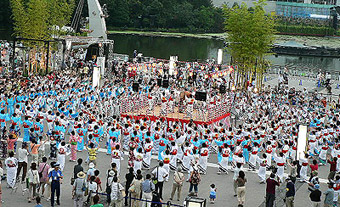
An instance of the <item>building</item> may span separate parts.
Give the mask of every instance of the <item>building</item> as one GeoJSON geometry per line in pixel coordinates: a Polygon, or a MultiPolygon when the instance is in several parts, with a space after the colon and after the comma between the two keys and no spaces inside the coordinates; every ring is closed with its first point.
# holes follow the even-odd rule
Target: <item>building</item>
{"type": "MultiPolygon", "coordinates": [[[[306,18],[315,17],[325,18],[330,15],[330,8],[334,7],[334,5],[340,6],[340,1],[334,0],[290,0],[288,1],[268,1],[266,7],[265,5],[265,10],[269,13],[274,13],[281,16],[294,17],[306,18]]],[[[250,7],[253,7],[254,5],[252,0],[213,0],[213,4],[219,7],[225,4],[231,7],[236,3],[240,5],[244,2],[250,7]]]]}

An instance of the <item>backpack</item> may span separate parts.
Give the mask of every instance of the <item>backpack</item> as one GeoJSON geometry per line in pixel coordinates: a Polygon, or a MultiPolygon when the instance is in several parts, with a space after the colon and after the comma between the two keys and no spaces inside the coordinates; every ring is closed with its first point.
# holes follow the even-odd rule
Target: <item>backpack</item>
{"type": "Polygon", "coordinates": [[[190,183],[194,184],[198,184],[200,182],[199,173],[198,171],[194,171],[191,177],[190,178],[190,183]]]}

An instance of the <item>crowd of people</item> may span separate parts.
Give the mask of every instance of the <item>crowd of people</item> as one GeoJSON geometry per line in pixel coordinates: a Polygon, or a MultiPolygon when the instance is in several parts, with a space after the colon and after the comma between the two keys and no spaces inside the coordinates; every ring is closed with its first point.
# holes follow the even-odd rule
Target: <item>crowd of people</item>
{"type": "MultiPolygon", "coordinates": [[[[27,183],[28,202],[35,200],[39,203],[42,196],[46,196],[51,202],[51,206],[60,205],[60,191],[65,166],[70,164],[66,162],[68,156],[70,161],[76,162],[72,181],[74,205],[81,206],[85,203],[94,206],[101,206],[98,192],[103,192],[107,195],[106,202],[115,207],[123,204],[127,205],[129,195],[133,198],[158,202],[163,201],[163,184],[169,181],[170,171],[174,172],[170,200],[174,199],[177,190],[177,201],[181,200],[182,184],[186,181],[190,183],[190,196],[197,196],[202,176],[207,173],[208,158],[216,155],[219,167],[216,173],[225,174],[233,171],[234,193],[240,207],[245,204],[246,185],[248,181],[244,172],[258,170],[259,183],[267,183],[266,192],[266,206],[273,206],[275,199],[275,187],[286,182],[287,188],[286,206],[294,206],[295,186],[296,181],[308,183],[311,193],[311,198],[314,206],[320,206],[318,166],[330,163],[329,188],[325,195],[325,206],[331,206],[336,203],[340,192],[340,177],[335,175],[340,169],[339,113],[336,107],[330,107],[326,99],[317,95],[310,95],[283,88],[279,90],[269,88],[259,92],[228,91],[223,96],[233,100],[233,107],[238,115],[243,114],[232,125],[224,120],[208,125],[196,123],[192,120],[187,122],[176,120],[141,118],[137,119],[130,116],[121,116],[121,101],[128,96],[136,100],[143,94],[153,101],[148,102],[149,111],[153,110],[156,105],[160,105],[164,116],[175,107],[181,107],[180,91],[191,91],[190,95],[183,97],[189,119],[195,103],[194,94],[202,85],[195,79],[185,84],[183,88],[178,87],[173,78],[166,89],[156,85],[158,74],[150,74],[146,77],[142,73],[138,92],[134,91],[133,84],[139,76],[129,76],[127,70],[117,67],[113,79],[103,80],[100,87],[92,88],[90,76],[73,72],[56,72],[46,76],[16,77],[16,80],[5,76],[1,81],[0,114],[1,133],[0,152],[7,177],[6,184],[15,193],[20,182],[27,183]],[[297,159],[298,131],[300,123],[309,123],[307,151],[297,159]],[[96,169],[98,152],[100,148],[104,149],[111,162],[109,170],[103,175],[96,169]],[[129,169],[124,187],[121,173],[121,162],[127,162],[129,169]],[[88,155],[86,162],[89,167],[82,167],[83,160],[77,157],[77,152],[86,151],[88,155]],[[159,162],[158,167],[151,166],[153,155],[159,162]],[[106,180],[105,187],[100,180],[106,180]],[[267,178],[266,173],[270,171],[271,175],[267,178]]],[[[219,104],[224,101],[218,87],[211,87],[217,84],[223,84],[225,80],[215,80],[211,78],[204,81],[209,95],[207,106],[211,104],[219,104]]],[[[160,204],[132,199],[132,206],[156,206],[160,204]]],[[[216,200],[217,186],[211,183],[209,199],[212,204],[216,200]]]]}

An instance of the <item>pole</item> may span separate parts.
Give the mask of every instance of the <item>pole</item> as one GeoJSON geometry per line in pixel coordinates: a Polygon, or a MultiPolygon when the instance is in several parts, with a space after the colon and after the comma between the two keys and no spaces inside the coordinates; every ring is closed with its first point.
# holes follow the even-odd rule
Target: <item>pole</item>
{"type": "Polygon", "coordinates": [[[48,40],[47,45],[47,50],[46,65],[46,71],[45,76],[48,72],[49,62],[49,54],[50,50],[49,52],[50,44],[50,43],[48,40]]]}
{"type": "Polygon", "coordinates": [[[15,63],[15,52],[16,38],[14,38],[13,44],[12,59],[12,77],[14,77],[14,73],[15,69],[14,65],[15,63]]]}

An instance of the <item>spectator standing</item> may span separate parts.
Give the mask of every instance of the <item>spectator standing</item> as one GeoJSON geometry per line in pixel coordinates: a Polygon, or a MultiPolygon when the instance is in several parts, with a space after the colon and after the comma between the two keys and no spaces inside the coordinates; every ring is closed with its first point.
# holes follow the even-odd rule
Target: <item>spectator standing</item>
{"type": "Polygon", "coordinates": [[[294,203],[295,189],[295,185],[291,178],[290,177],[285,181],[287,181],[286,188],[287,192],[286,193],[286,199],[285,204],[286,202],[286,207],[294,207],[294,203]]]}
{"type": "Polygon", "coordinates": [[[312,203],[312,207],[321,207],[321,200],[322,192],[319,190],[320,186],[319,184],[315,184],[314,186],[314,190],[310,193],[309,197],[310,197],[312,203]]]}
{"type": "Polygon", "coordinates": [[[238,205],[239,207],[243,207],[243,206],[245,202],[245,197],[246,189],[245,184],[247,181],[246,177],[245,179],[245,175],[244,171],[241,171],[240,170],[239,175],[236,181],[237,183],[237,191],[238,205]]]}
{"type": "Polygon", "coordinates": [[[31,201],[35,199],[37,194],[37,186],[40,182],[39,177],[39,173],[37,169],[37,164],[33,162],[32,164],[31,162],[30,170],[28,172],[28,177],[29,191],[28,202],[31,203],[31,201]]]}
{"type": "Polygon", "coordinates": [[[41,144],[37,144],[37,141],[34,139],[33,139],[30,145],[31,145],[31,150],[32,162],[34,162],[38,164],[38,160],[39,156],[38,154],[38,150],[41,144]]]}
{"type": "Polygon", "coordinates": [[[333,187],[333,183],[328,183],[328,187],[327,191],[324,192],[325,198],[324,203],[324,207],[333,207],[334,191],[333,187]]]}
{"type": "Polygon", "coordinates": [[[241,163],[237,163],[235,168],[234,169],[233,182],[234,180],[233,184],[234,190],[234,197],[237,197],[237,179],[239,175],[239,173],[241,170],[242,165],[241,163]]]}
{"type": "Polygon", "coordinates": [[[193,171],[192,171],[189,179],[190,185],[189,189],[189,193],[192,193],[192,190],[194,190],[194,195],[197,196],[198,192],[198,184],[200,183],[201,179],[200,174],[197,167],[193,167],[193,171]]]}
{"type": "Polygon", "coordinates": [[[266,207],[272,207],[274,206],[275,196],[276,186],[280,186],[279,180],[278,178],[278,182],[276,179],[275,181],[275,174],[273,173],[272,172],[270,176],[266,181],[267,185],[266,186],[266,207]]]}
{"type": "MultiPolygon", "coordinates": [[[[160,199],[163,199],[162,195],[163,189],[163,184],[166,177],[168,177],[168,173],[167,172],[164,168],[164,163],[162,162],[160,162],[158,167],[157,167],[152,171],[152,175],[157,179],[157,183],[155,187],[155,191],[157,191],[159,195],[160,199]]],[[[197,186],[196,187],[197,189],[197,186]]]]}
{"type": "Polygon", "coordinates": [[[111,191],[111,189],[113,181],[113,177],[117,176],[116,175],[115,171],[111,170],[108,170],[108,173],[106,183],[106,187],[105,191],[107,195],[107,203],[110,204],[111,200],[111,195],[110,197],[111,191]]]}
{"type": "Polygon", "coordinates": [[[84,198],[84,194],[86,187],[86,182],[85,177],[86,179],[86,174],[82,171],[77,174],[77,179],[74,181],[72,194],[73,196],[74,203],[74,207],[81,207],[83,206],[84,198]]]}
{"type": "Polygon", "coordinates": [[[183,183],[185,178],[183,173],[182,172],[182,168],[180,167],[178,167],[176,172],[174,174],[174,183],[173,181],[172,191],[170,199],[171,201],[174,197],[174,195],[177,189],[177,201],[180,201],[180,196],[183,183]]]}
{"type": "Polygon", "coordinates": [[[216,195],[217,189],[215,185],[216,184],[211,184],[210,187],[210,193],[209,198],[211,203],[213,204],[216,198],[216,195]]]}
{"type": "Polygon", "coordinates": [[[51,206],[54,207],[54,203],[55,195],[56,193],[57,199],[56,201],[57,205],[60,205],[60,186],[62,182],[63,176],[62,172],[59,169],[59,165],[60,164],[56,163],[53,165],[54,169],[50,172],[48,177],[51,179],[51,206]]]}
{"type": "Polygon", "coordinates": [[[96,182],[95,181],[96,176],[92,176],[91,175],[90,180],[88,184],[88,192],[87,203],[91,205],[93,204],[93,197],[97,194],[98,190],[98,186],[96,182]]]}
{"type": "Polygon", "coordinates": [[[113,177],[113,182],[111,188],[111,202],[110,207],[121,207],[121,203],[124,197],[125,197],[124,192],[124,187],[118,182],[118,178],[117,177],[113,177]]]}
{"type": "Polygon", "coordinates": [[[48,171],[49,173],[50,166],[47,162],[47,158],[43,156],[42,161],[39,165],[39,171],[40,185],[39,192],[41,188],[42,192],[41,193],[42,198],[44,196],[45,188],[45,184],[48,184],[48,171]]]}
{"type": "MultiPolygon", "coordinates": [[[[132,181],[129,191],[131,192],[131,197],[133,198],[140,199],[141,197],[140,198],[142,187],[141,185],[143,181],[143,178],[142,174],[138,174],[136,178],[132,181]]],[[[140,203],[139,200],[132,199],[131,206],[134,207],[139,207],[140,203]]]]}
{"type": "MultiPolygon", "coordinates": [[[[128,190],[131,184],[135,177],[134,172],[134,170],[131,166],[129,169],[129,174],[128,172],[125,176],[126,180],[125,187],[125,194],[128,195],[128,190]]],[[[128,204],[128,199],[126,196],[125,201],[125,206],[129,205],[128,204]]]]}
{"type": "MultiPolygon", "coordinates": [[[[77,179],[77,176],[79,172],[83,172],[84,170],[82,166],[82,163],[83,161],[80,157],[77,161],[77,165],[74,166],[73,174],[73,178],[76,179],[77,179]]],[[[74,184],[72,183],[71,183],[72,185],[74,184]]]]}
{"type": "Polygon", "coordinates": [[[26,142],[24,142],[23,141],[22,146],[19,150],[18,148],[18,164],[17,177],[16,175],[17,180],[18,180],[21,170],[22,168],[23,170],[22,174],[21,179],[22,184],[25,180],[27,172],[28,157],[29,153],[28,150],[28,146],[26,142]]]}
{"type": "MultiPolygon", "coordinates": [[[[147,174],[145,179],[142,184],[142,199],[145,200],[151,201],[152,199],[152,193],[155,189],[155,187],[152,181],[151,180],[151,174],[147,174]]],[[[142,207],[150,207],[151,205],[151,203],[149,202],[143,202],[142,207]]]]}

